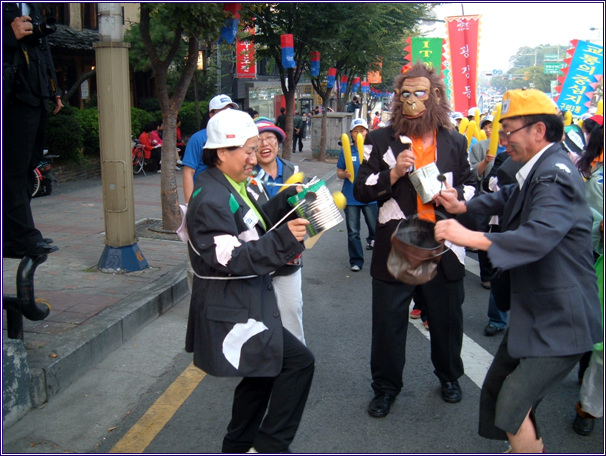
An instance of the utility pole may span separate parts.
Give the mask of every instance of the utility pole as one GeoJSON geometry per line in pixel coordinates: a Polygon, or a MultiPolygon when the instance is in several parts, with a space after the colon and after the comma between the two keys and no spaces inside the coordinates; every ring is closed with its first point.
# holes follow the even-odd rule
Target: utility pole
{"type": "Polygon", "coordinates": [[[128,43],[123,42],[123,11],[120,3],[98,3],[100,41],[93,44],[96,52],[100,145],[104,216],[106,237],[104,250],[98,263],[98,268],[103,272],[130,272],[148,268],[148,264],[137,244],[134,219],[133,173],[131,149],[130,88],[129,80],[128,43]]]}

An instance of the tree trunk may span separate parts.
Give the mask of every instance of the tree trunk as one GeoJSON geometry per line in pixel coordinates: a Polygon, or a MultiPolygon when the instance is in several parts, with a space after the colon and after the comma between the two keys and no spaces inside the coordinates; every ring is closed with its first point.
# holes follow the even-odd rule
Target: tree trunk
{"type": "Polygon", "coordinates": [[[291,155],[293,148],[294,118],[294,113],[295,99],[295,90],[290,90],[284,94],[285,98],[286,106],[285,132],[287,136],[283,144],[282,157],[287,160],[291,160],[291,155]]]}

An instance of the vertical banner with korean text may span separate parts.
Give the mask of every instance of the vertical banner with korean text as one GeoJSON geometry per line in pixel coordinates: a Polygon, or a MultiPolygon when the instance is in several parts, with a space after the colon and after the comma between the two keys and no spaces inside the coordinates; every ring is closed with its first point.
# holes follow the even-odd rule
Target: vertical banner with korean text
{"type": "Polygon", "coordinates": [[[555,99],[560,110],[569,111],[575,116],[580,116],[588,112],[595,90],[603,78],[604,67],[603,54],[603,46],[586,41],[572,40],[573,48],[567,51],[571,56],[563,61],[569,66],[559,70],[565,75],[557,79],[562,84],[554,89],[559,93],[555,99]]]}
{"type": "Polygon", "coordinates": [[[476,107],[476,99],[478,48],[479,29],[481,15],[470,15],[468,16],[459,16],[445,17],[447,27],[450,52],[450,66],[453,98],[452,103],[454,110],[466,114],[470,107],[476,107]]]}
{"type": "MultiPolygon", "coordinates": [[[[252,39],[244,41],[237,40],[236,45],[236,76],[239,78],[256,78],[256,65],[254,41],[252,39]]],[[[246,31],[252,36],[254,35],[254,27],[249,27],[246,31]]]]}

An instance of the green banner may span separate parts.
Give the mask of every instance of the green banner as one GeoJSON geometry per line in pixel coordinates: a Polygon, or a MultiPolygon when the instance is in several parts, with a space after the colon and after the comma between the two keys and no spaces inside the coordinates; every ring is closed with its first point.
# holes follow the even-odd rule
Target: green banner
{"type": "Polygon", "coordinates": [[[411,54],[410,52],[411,62],[413,63],[419,60],[430,64],[435,71],[439,74],[441,74],[442,57],[443,47],[443,42],[442,38],[434,38],[412,37],[411,40],[411,54]]]}

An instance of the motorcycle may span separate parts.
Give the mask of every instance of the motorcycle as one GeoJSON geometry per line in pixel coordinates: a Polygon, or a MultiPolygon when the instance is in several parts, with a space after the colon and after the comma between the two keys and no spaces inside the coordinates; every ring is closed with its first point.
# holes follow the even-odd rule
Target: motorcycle
{"type": "Polygon", "coordinates": [[[32,197],[38,197],[50,195],[52,192],[52,183],[57,181],[56,180],[51,171],[51,167],[52,159],[59,157],[58,155],[48,155],[48,149],[44,149],[42,159],[34,170],[34,187],[32,193],[32,197]]]}

